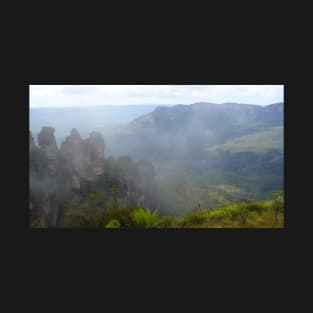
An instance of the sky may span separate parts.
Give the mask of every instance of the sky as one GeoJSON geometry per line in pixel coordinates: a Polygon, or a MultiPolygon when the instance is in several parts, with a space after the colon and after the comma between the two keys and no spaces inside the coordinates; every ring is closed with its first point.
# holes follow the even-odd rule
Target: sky
{"type": "Polygon", "coordinates": [[[219,103],[232,102],[262,105],[267,105],[277,102],[283,102],[284,93],[284,89],[283,85],[30,85],[30,108],[47,107],[64,107],[87,106],[112,105],[125,105],[144,104],[163,105],[190,104],[198,102],[204,102],[219,103]]]}

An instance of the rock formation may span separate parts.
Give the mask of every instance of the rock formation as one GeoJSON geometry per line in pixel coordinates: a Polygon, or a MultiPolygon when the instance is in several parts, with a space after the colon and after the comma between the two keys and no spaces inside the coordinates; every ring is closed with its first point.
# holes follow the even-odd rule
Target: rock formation
{"type": "Polygon", "coordinates": [[[83,141],[80,135],[76,129],[72,129],[70,136],[66,137],[65,141],[61,144],[60,151],[61,158],[65,162],[64,166],[70,171],[74,174],[76,174],[82,177],[85,176],[85,169],[89,166],[88,151],[84,147],[83,141]]]}
{"type": "Polygon", "coordinates": [[[88,177],[89,179],[93,179],[95,177],[104,173],[104,140],[102,136],[99,132],[92,132],[89,137],[89,138],[86,139],[85,144],[86,148],[89,153],[89,156],[90,164],[88,168],[88,177]]]}
{"type": "Polygon", "coordinates": [[[60,184],[68,185],[67,189],[80,190],[82,181],[92,181],[99,175],[104,174],[104,140],[101,134],[97,132],[92,132],[88,138],[83,140],[76,129],[72,129],[70,134],[61,145],[60,150],[58,150],[54,134],[55,129],[51,127],[43,127],[38,136],[39,149],[35,143],[32,134],[30,133],[29,145],[30,157],[30,196],[34,210],[40,214],[43,227],[55,226],[59,212],[55,190],[60,187],[60,184]]]}
{"type": "Polygon", "coordinates": [[[75,188],[79,188],[79,178],[81,178],[89,180],[93,180],[96,176],[103,174],[104,170],[104,140],[101,134],[97,132],[92,132],[88,138],[83,141],[80,135],[76,129],[72,129],[70,136],[68,136],[62,144],[60,150],[60,154],[65,163],[66,168],[72,172],[73,178],[73,185],[75,185],[75,188]]]}
{"type": "Polygon", "coordinates": [[[59,211],[55,195],[50,193],[45,190],[39,190],[33,191],[33,189],[30,193],[30,199],[32,204],[33,210],[39,213],[40,219],[40,224],[41,224],[43,228],[49,227],[55,225],[58,217],[59,211]]]}
{"type": "Polygon", "coordinates": [[[51,127],[43,127],[41,131],[38,135],[38,142],[40,149],[41,152],[43,156],[46,161],[47,170],[48,174],[53,176],[56,174],[57,166],[58,149],[54,135],[55,129],[51,127]]]}

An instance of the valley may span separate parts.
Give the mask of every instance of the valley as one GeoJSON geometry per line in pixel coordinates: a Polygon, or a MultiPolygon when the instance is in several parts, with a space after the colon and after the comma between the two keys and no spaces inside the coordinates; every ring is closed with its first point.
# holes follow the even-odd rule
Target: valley
{"type": "Polygon", "coordinates": [[[178,219],[189,215],[194,210],[209,210],[238,203],[269,201],[275,191],[283,189],[284,175],[284,103],[275,103],[264,106],[249,104],[227,103],[219,104],[200,102],[188,105],[159,106],[155,105],[139,106],[129,106],[110,108],[106,107],[35,109],[30,110],[30,207],[43,227],[56,227],[65,223],[67,212],[80,212],[78,208],[91,211],[97,208],[113,208],[142,207],[153,211],[157,210],[160,218],[171,216],[178,219]]]}

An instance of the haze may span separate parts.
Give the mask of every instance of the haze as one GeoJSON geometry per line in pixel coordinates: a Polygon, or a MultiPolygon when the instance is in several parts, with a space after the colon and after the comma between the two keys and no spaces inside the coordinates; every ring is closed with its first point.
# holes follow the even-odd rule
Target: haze
{"type": "Polygon", "coordinates": [[[189,104],[197,102],[204,102],[219,103],[232,102],[262,105],[266,105],[277,102],[283,102],[284,85],[30,85],[30,108],[65,107],[81,107],[109,105],[164,105],[189,104]]]}
{"type": "Polygon", "coordinates": [[[162,227],[167,228],[254,227],[282,227],[284,221],[282,200],[284,181],[284,85],[278,85],[62,85],[30,85],[29,136],[29,207],[32,227],[89,228],[162,227]]]}

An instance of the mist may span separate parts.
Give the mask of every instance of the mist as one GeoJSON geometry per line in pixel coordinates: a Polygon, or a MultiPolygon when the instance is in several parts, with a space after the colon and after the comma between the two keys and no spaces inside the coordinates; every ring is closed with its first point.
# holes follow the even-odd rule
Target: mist
{"type": "Polygon", "coordinates": [[[170,215],[180,217],[193,210],[204,208],[208,209],[242,200],[247,201],[267,199],[269,194],[283,185],[283,103],[275,103],[264,106],[252,104],[225,103],[221,104],[201,102],[188,105],[161,106],[151,105],[114,106],[70,108],[52,108],[30,109],[31,152],[30,165],[30,200],[34,210],[40,213],[44,226],[49,227],[58,224],[69,209],[88,207],[94,209],[116,205],[120,207],[139,206],[159,211],[160,216],[170,215]],[[48,144],[39,144],[38,135],[43,132],[49,137],[48,144]],[[48,145],[55,140],[57,144],[56,148],[48,145]]]}

